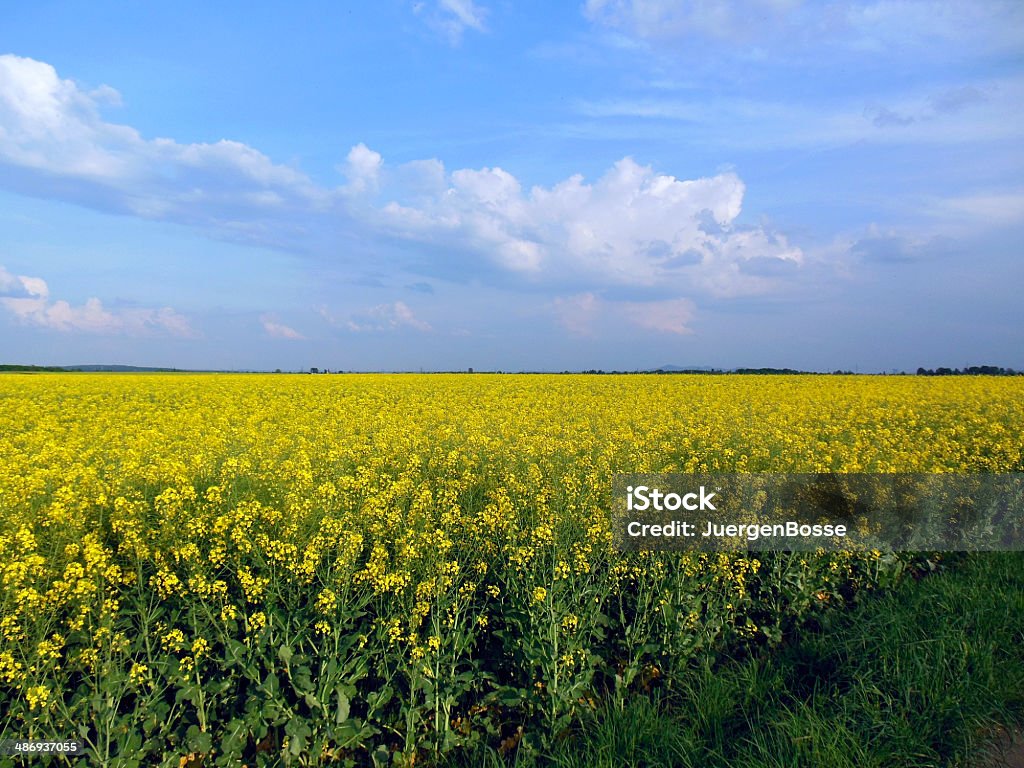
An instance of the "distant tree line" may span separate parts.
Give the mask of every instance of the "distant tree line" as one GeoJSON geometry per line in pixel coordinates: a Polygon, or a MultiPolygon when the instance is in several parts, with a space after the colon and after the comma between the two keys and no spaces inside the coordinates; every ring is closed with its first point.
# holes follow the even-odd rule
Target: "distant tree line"
{"type": "MultiPolygon", "coordinates": [[[[760,368],[738,368],[729,370],[713,368],[681,368],[646,370],[621,371],[617,370],[607,371],[600,369],[591,369],[580,371],[584,374],[598,374],[621,375],[626,374],[691,375],[697,374],[704,375],[730,375],[734,374],[761,375],[812,375],[812,372],[788,368],[777,368],[764,367],[760,368]]],[[[835,370],[832,375],[853,375],[852,371],[835,370]]],[[[564,370],[562,374],[572,374],[574,371],[564,370]]]]}
{"type": "Polygon", "coordinates": [[[65,372],[69,370],[61,367],[51,366],[21,365],[14,364],[0,364],[0,371],[35,372],[65,372]]]}
{"type": "Polygon", "coordinates": [[[804,374],[808,372],[789,368],[737,368],[732,372],[738,374],[747,374],[764,375],[768,374],[775,375],[779,374],[786,375],[804,374]]]}
{"type": "Polygon", "coordinates": [[[916,370],[917,375],[926,376],[973,375],[1008,376],[1024,375],[1024,372],[1017,371],[1011,368],[1006,368],[986,365],[984,366],[972,366],[961,369],[953,369],[946,367],[939,367],[935,369],[927,369],[920,367],[916,370]]]}

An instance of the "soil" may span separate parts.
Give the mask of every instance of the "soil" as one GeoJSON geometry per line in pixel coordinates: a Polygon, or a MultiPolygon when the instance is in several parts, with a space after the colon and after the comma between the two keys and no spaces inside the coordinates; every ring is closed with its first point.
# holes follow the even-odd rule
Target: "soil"
{"type": "Polygon", "coordinates": [[[1010,729],[998,728],[992,734],[992,743],[981,751],[979,762],[969,764],[981,768],[1024,768],[1024,729],[1018,727],[1010,729]]]}

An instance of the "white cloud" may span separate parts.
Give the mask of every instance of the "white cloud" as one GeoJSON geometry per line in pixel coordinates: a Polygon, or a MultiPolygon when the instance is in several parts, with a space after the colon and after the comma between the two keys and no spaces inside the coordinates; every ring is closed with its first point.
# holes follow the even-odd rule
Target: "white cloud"
{"type": "Polygon", "coordinates": [[[382,165],[382,158],[380,154],[367,148],[365,144],[361,143],[351,149],[346,158],[346,163],[342,170],[349,179],[348,190],[356,194],[376,191],[378,185],[380,172],[382,165]]]}
{"type": "Polygon", "coordinates": [[[464,27],[472,28],[482,32],[485,28],[484,23],[485,11],[480,7],[475,5],[473,0],[439,0],[438,5],[441,10],[447,13],[455,20],[464,27]]]}
{"type": "Polygon", "coordinates": [[[106,309],[99,298],[89,298],[82,306],[74,306],[64,300],[51,301],[48,286],[42,278],[10,274],[0,266],[0,305],[22,323],[64,332],[82,332],[98,334],[139,336],[164,335],[191,338],[197,335],[186,318],[169,307],[158,308],[138,308],[106,309]]]}
{"type": "MultiPolygon", "coordinates": [[[[407,328],[427,333],[433,329],[428,323],[417,318],[409,307],[404,302],[398,301],[391,304],[382,304],[352,315],[350,319],[345,323],[345,327],[354,332],[372,332],[389,331],[407,328]]],[[[331,319],[329,314],[322,312],[326,318],[331,319]]]]}
{"type": "Polygon", "coordinates": [[[596,287],[613,285],[654,286],[669,284],[726,295],[762,289],[763,284],[741,274],[735,265],[750,258],[772,258],[800,262],[802,253],[781,237],[759,228],[747,229],[736,226],[746,186],[734,173],[683,181],[626,158],[616,163],[595,183],[587,183],[578,174],[548,188],[536,186],[526,193],[514,176],[499,168],[454,171],[446,188],[409,206],[394,202],[383,207],[383,225],[410,239],[437,243],[455,250],[470,250],[491,265],[536,283],[586,282],[596,287]]]}
{"type": "Polygon", "coordinates": [[[44,297],[48,295],[48,288],[46,282],[40,278],[12,274],[0,265],[0,297],[11,298],[21,298],[44,297]]]}
{"type": "MultiPolygon", "coordinates": [[[[7,187],[109,209],[206,228],[218,236],[259,245],[301,251],[321,249],[341,232],[371,241],[402,239],[417,244],[416,271],[450,279],[480,279],[504,283],[519,280],[563,290],[594,290],[613,285],[668,287],[677,294],[703,292],[727,295],[764,291],[766,280],[744,275],[737,265],[751,257],[799,261],[802,253],[777,234],[737,224],[746,187],[734,172],[689,180],[658,172],[626,156],[591,183],[576,174],[550,187],[525,188],[515,176],[500,167],[447,171],[441,161],[431,158],[389,168],[380,154],[361,143],[352,148],[341,168],[348,183],[335,189],[319,186],[295,169],[276,164],[250,146],[227,140],[211,144],[181,144],[166,138],[145,140],[133,128],[104,121],[99,108],[114,97],[111,89],[85,91],[43,62],[8,55],[0,59],[0,176],[7,187]]],[[[476,6],[453,4],[447,9],[459,18],[475,19],[476,6]]]]}
{"type": "Polygon", "coordinates": [[[486,33],[487,29],[485,22],[487,11],[472,0],[436,0],[436,2],[417,2],[413,7],[415,12],[426,20],[427,24],[447,38],[450,44],[457,45],[461,42],[464,32],[468,29],[486,33]]]}
{"type": "Polygon", "coordinates": [[[294,329],[278,322],[270,316],[264,315],[260,319],[262,325],[268,336],[275,339],[292,340],[301,340],[305,338],[303,335],[294,329]]]}
{"type": "Polygon", "coordinates": [[[151,218],[222,227],[248,215],[314,209],[327,205],[328,196],[299,171],[275,163],[257,150],[235,141],[223,140],[212,143],[180,144],[168,138],[145,139],[133,128],[104,121],[99,109],[117,98],[116,91],[106,86],[86,92],[72,81],[60,78],[51,64],[7,54],[0,56],[0,163],[21,173],[9,175],[8,183],[33,193],[52,194],[79,202],[87,200],[94,206],[151,218]]]}

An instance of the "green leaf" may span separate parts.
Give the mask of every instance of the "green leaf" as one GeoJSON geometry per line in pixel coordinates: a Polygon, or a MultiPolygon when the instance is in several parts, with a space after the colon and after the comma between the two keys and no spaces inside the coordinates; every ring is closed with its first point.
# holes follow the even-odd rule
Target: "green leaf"
{"type": "Polygon", "coordinates": [[[200,753],[207,754],[212,750],[212,738],[210,734],[199,729],[197,725],[191,725],[186,734],[186,738],[188,746],[191,751],[200,753]]]}
{"type": "Polygon", "coordinates": [[[263,681],[262,686],[270,696],[275,697],[278,691],[279,691],[280,685],[277,675],[273,673],[269,673],[263,681]]]}
{"type": "Polygon", "coordinates": [[[340,746],[346,746],[355,742],[360,733],[356,726],[355,721],[348,721],[334,729],[334,736],[340,746]]]}
{"type": "Polygon", "coordinates": [[[393,690],[390,687],[386,686],[379,691],[370,694],[367,698],[371,711],[384,707],[390,701],[394,694],[393,690]]]}
{"type": "Polygon", "coordinates": [[[246,723],[242,720],[237,718],[227,724],[224,730],[224,735],[220,744],[220,752],[224,755],[229,755],[240,759],[248,740],[246,723]]]}
{"type": "Polygon", "coordinates": [[[386,766],[390,761],[391,755],[386,746],[380,745],[371,755],[375,767],[378,766],[386,766]]]}
{"type": "Polygon", "coordinates": [[[312,732],[305,719],[301,717],[294,717],[285,725],[285,732],[289,738],[289,752],[296,757],[303,753],[306,749],[309,738],[312,732]]]}
{"type": "Polygon", "coordinates": [[[192,701],[196,698],[197,690],[195,685],[188,685],[177,690],[175,697],[178,704],[184,701],[192,701]]]}
{"type": "Polygon", "coordinates": [[[342,691],[342,687],[340,685],[336,690],[338,702],[336,717],[336,723],[340,724],[349,718],[350,710],[350,701],[347,695],[342,691]]]}
{"type": "MultiPolygon", "coordinates": [[[[137,731],[129,731],[119,742],[119,754],[137,756],[144,753],[144,745],[142,737],[137,731]]],[[[133,764],[138,765],[140,761],[136,759],[133,764]]]]}
{"type": "Polygon", "coordinates": [[[498,694],[497,698],[500,703],[509,707],[518,707],[524,700],[524,696],[522,691],[511,689],[506,689],[498,694]]]}
{"type": "Polygon", "coordinates": [[[312,680],[312,673],[308,666],[303,666],[293,671],[292,678],[293,686],[298,693],[308,693],[314,690],[314,686],[312,680]]]}

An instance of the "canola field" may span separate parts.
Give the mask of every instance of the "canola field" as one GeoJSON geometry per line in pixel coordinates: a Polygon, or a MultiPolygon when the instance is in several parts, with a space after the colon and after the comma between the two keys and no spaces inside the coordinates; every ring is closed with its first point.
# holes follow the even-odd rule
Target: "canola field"
{"type": "Polygon", "coordinates": [[[978,377],[442,375],[11,375],[0,377],[0,738],[79,740],[86,751],[76,757],[33,757],[42,764],[210,766],[424,764],[479,740],[508,749],[537,749],[563,732],[602,698],[632,696],[671,683],[691,665],[745,647],[775,643],[815,615],[892,584],[911,565],[909,557],[879,554],[619,554],[611,546],[608,515],[613,474],[621,472],[1018,472],[1024,470],[1024,379],[978,377]]]}

